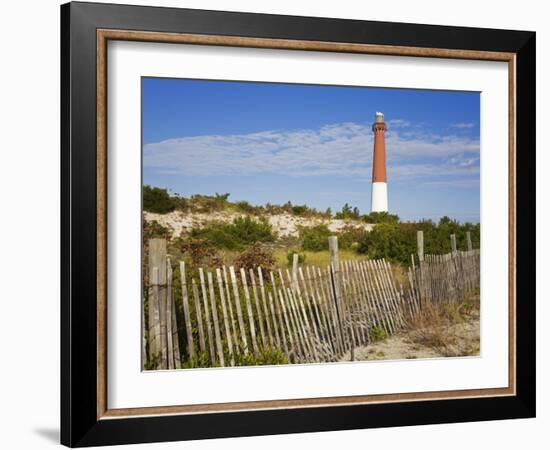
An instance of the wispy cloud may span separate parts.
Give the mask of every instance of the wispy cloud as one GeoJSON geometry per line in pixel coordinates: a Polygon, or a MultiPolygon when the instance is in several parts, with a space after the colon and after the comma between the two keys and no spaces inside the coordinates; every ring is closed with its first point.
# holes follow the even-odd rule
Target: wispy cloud
{"type": "Polygon", "coordinates": [[[401,128],[408,127],[411,125],[409,121],[408,120],[398,119],[392,119],[388,121],[387,122],[388,126],[392,128],[401,128]]]}
{"type": "Polygon", "coordinates": [[[470,122],[458,122],[460,123],[455,123],[451,125],[452,128],[463,129],[468,129],[472,128],[476,126],[476,123],[470,122]]]}
{"type": "MultiPolygon", "coordinates": [[[[180,174],[188,176],[242,176],[264,174],[299,176],[315,176],[332,175],[351,176],[355,175],[364,176],[366,181],[370,178],[373,140],[371,126],[357,123],[340,123],[327,125],[314,129],[292,130],[273,130],[237,135],[213,135],[177,138],[144,145],[144,167],[157,173],[168,174],[180,174]]],[[[415,127],[412,132],[406,120],[392,120],[386,137],[388,153],[389,176],[393,180],[419,178],[472,176],[479,173],[479,140],[461,136],[432,134],[415,127]]]]}
{"type": "Polygon", "coordinates": [[[466,188],[479,188],[480,183],[479,181],[479,177],[475,178],[453,179],[445,180],[427,181],[423,184],[430,186],[439,187],[443,187],[466,188]]]}

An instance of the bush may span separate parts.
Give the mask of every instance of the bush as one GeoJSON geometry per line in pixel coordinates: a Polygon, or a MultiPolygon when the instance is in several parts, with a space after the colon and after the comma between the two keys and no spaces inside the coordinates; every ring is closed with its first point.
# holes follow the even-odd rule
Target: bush
{"type": "Polygon", "coordinates": [[[267,348],[262,350],[255,355],[251,352],[244,354],[244,352],[239,353],[235,355],[235,365],[238,366],[263,365],[275,365],[288,364],[289,362],[288,358],[282,351],[277,349],[267,348]]]}
{"type": "Polygon", "coordinates": [[[292,266],[293,264],[294,254],[298,254],[298,262],[299,264],[303,264],[305,262],[306,258],[306,254],[304,253],[299,253],[295,251],[289,251],[287,254],[287,258],[288,266],[292,266]]]}
{"type": "Polygon", "coordinates": [[[369,334],[369,341],[372,343],[377,342],[383,340],[387,338],[387,335],[384,329],[378,326],[375,326],[370,329],[369,334]]]}
{"type": "Polygon", "coordinates": [[[238,211],[245,212],[243,213],[250,214],[254,214],[260,212],[262,208],[251,205],[249,202],[245,201],[240,201],[235,204],[235,205],[238,211]]]}
{"type": "Polygon", "coordinates": [[[227,200],[230,194],[220,194],[216,193],[215,196],[203,195],[198,194],[192,196],[188,201],[184,198],[180,198],[180,201],[184,200],[188,208],[192,211],[202,213],[207,213],[215,211],[219,211],[224,210],[228,202],[227,200]]]}
{"type": "Polygon", "coordinates": [[[212,223],[204,228],[194,228],[191,230],[189,235],[190,239],[195,239],[205,241],[215,247],[230,250],[238,250],[242,248],[242,243],[236,240],[235,238],[228,229],[228,225],[221,223],[212,223]]]}
{"type": "Polygon", "coordinates": [[[470,232],[474,249],[479,247],[480,224],[473,225],[469,223],[461,224],[444,216],[437,225],[431,221],[426,221],[402,223],[378,223],[371,232],[367,233],[359,240],[357,248],[358,253],[366,254],[373,259],[385,258],[406,265],[410,265],[411,255],[417,253],[417,231],[422,230],[424,234],[424,254],[445,254],[451,252],[450,237],[451,233],[456,235],[458,249],[466,250],[466,231],[470,232]]]}
{"type": "Polygon", "coordinates": [[[218,250],[206,241],[198,239],[191,239],[183,242],[181,245],[181,252],[188,257],[191,263],[196,267],[220,267],[223,263],[222,259],[218,252],[218,250]]]}
{"type": "Polygon", "coordinates": [[[239,255],[234,262],[234,266],[239,270],[242,268],[246,270],[254,269],[260,266],[264,269],[270,270],[275,265],[275,259],[271,249],[263,247],[259,244],[254,244],[239,255]]]}
{"type": "Polygon", "coordinates": [[[229,232],[244,244],[251,244],[257,242],[270,242],[274,241],[276,237],[270,224],[265,220],[256,221],[248,216],[244,217],[241,217],[234,219],[233,223],[228,226],[229,232]]]}
{"type": "Polygon", "coordinates": [[[357,246],[359,242],[363,239],[368,232],[364,229],[359,227],[347,226],[338,234],[338,244],[340,249],[351,249],[357,246]]]}
{"type": "Polygon", "coordinates": [[[364,235],[358,244],[357,249],[358,253],[368,254],[369,258],[374,259],[379,259],[384,258],[403,263],[408,263],[411,254],[416,252],[416,234],[407,233],[397,224],[391,224],[385,223],[377,225],[371,232],[364,235]]]}
{"type": "Polygon", "coordinates": [[[176,206],[172,196],[171,198],[166,188],[165,189],[144,185],[142,190],[143,200],[143,209],[150,212],[163,214],[168,213],[174,210],[176,206]]]}
{"type": "Polygon", "coordinates": [[[211,361],[207,352],[198,352],[193,359],[189,359],[181,364],[181,369],[196,368],[208,368],[213,367],[211,361]]]}
{"type": "Polygon", "coordinates": [[[399,216],[394,214],[390,214],[387,212],[372,212],[363,216],[362,219],[366,222],[371,224],[386,223],[399,223],[399,216]]]}
{"type": "Polygon", "coordinates": [[[302,242],[301,246],[302,250],[311,251],[322,251],[328,249],[328,237],[332,234],[326,225],[318,225],[313,227],[304,227],[300,229],[300,238],[302,242]]]}
{"type": "Polygon", "coordinates": [[[224,223],[214,223],[202,228],[193,228],[190,233],[190,237],[194,239],[201,239],[207,241],[213,246],[230,250],[239,250],[257,242],[271,242],[275,240],[276,236],[273,232],[270,224],[264,220],[256,221],[248,216],[234,219],[232,223],[228,224],[224,223]]]}

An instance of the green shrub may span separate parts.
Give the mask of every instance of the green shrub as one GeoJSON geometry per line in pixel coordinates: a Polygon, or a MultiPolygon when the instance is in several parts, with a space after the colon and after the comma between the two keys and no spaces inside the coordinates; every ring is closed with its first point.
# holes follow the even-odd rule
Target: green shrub
{"type": "Polygon", "coordinates": [[[205,368],[214,367],[211,362],[208,353],[204,352],[198,352],[193,358],[186,361],[182,362],[181,369],[198,368],[205,368]]]}
{"type": "Polygon", "coordinates": [[[293,205],[292,208],[292,213],[293,215],[302,216],[307,216],[312,211],[308,206],[304,204],[305,205],[293,205]]]}
{"type": "Polygon", "coordinates": [[[451,252],[450,235],[455,234],[457,241],[457,249],[466,250],[466,231],[471,233],[473,248],[479,248],[480,224],[473,225],[469,223],[461,224],[444,216],[436,225],[433,221],[427,221],[400,223],[378,223],[371,232],[367,233],[358,241],[357,253],[366,254],[372,259],[383,258],[409,266],[411,259],[411,254],[417,254],[417,231],[422,230],[424,234],[424,254],[445,254],[451,252]]]}
{"type": "Polygon", "coordinates": [[[305,263],[306,258],[306,254],[304,253],[299,253],[295,251],[291,251],[287,252],[287,258],[288,266],[292,266],[293,264],[294,254],[298,254],[298,263],[301,264],[305,263]]]}
{"type": "Polygon", "coordinates": [[[300,238],[302,242],[301,246],[302,250],[311,251],[322,251],[328,249],[328,237],[332,234],[326,225],[318,225],[313,227],[302,227],[300,230],[300,238]]]}
{"type": "Polygon", "coordinates": [[[236,240],[234,235],[229,230],[227,224],[219,223],[215,222],[205,227],[199,228],[194,228],[190,231],[189,238],[204,241],[215,247],[230,250],[238,250],[242,248],[242,243],[238,240],[236,240]]]}
{"type": "Polygon", "coordinates": [[[372,212],[363,216],[362,219],[366,222],[371,224],[386,223],[399,223],[399,216],[394,214],[390,214],[387,212],[372,212]]]}
{"type": "Polygon", "coordinates": [[[144,185],[142,190],[143,200],[143,209],[150,212],[164,214],[173,211],[176,206],[174,201],[166,189],[165,189],[144,185]]]}
{"type": "Polygon", "coordinates": [[[264,211],[264,207],[262,206],[256,206],[252,205],[248,202],[243,200],[234,204],[237,211],[243,212],[247,214],[260,214],[264,211]]]}
{"type": "Polygon", "coordinates": [[[353,208],[347,203],[346,202],[341,211],[336,213],[335,217],[337,218],[335,219],[359,219],[360,217],[360,212],[358,208],[357,207],[353,207],[353,208]]]}
{"type": "Polygon", "coordinates": [[[256,354],[249,352],[247,355],[242,352],[235,355],[235,365],[238,366],[263,365],[275,365],[288,364],[289,362],[288,358],[281,350],[275,349],[269,347],[256,354]]]}
{"type": "Polygon", "coordinates": [[[377,326],[370,328],[369,335],[369,341],[372,343],[383,340],[387,338],[387,335],[384,329],[378,326],[377,326]]]}
{"type": "Polygon", "coordinates": [[[378,225],[370,232],[365,234],[358,244],[357,249],[358,253],[368,254],[369,258],[374,259],[379,259],[384,258],[403,263],[408,263],[411,254],[416,251],[416,234],[412,234],[404,232],[403,228],[396,224],[383,223],[378,225]]]}
{"type": "Polygon", "coordinates": [[[224,210],[227,204],[228,204],[227,199],[229,196],[229,194],[217,194],[216,192],[215,196],[203,195],[198,194],[191,196],[191,198],[187,200],[188,209],[194,212],[205,213],[224,210]]]}
{"type": "Polygon", "coordinates": [[[235,218],[233,222],[229,227],[229,232],[242,242],[244,244],[251,244],[257,242],[270,242],[274,241],[276,237],[270,224],[264,219],[257,221],[248,216],[244,217],[235,218]]]}
{"type": "Polygon", "coordinates": [[[271,242],[275,240],[276,236],[272,230],[271,225],[265,220],[256,221],[248,216],[234,219],[230,224],[215,222],[207,226],[200,228],[193,228],[190,233],[190,237],[194,239],[201,239],[207,241],[213,246],[230,250],[239,250],[249,245],[259,242],[271,242]]]}
{"type": "Polygon", "coordinates": [[[343,229],[338,235],[338,245],[340,249],[352,249],[357,247],[359,242],[363,239],[368,232],[363,228],[348,226],[343,229]]]}

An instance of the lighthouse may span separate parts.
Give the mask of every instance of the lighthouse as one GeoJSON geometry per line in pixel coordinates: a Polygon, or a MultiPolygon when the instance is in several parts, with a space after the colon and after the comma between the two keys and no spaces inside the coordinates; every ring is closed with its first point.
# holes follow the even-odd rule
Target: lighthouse
{"type": "Polygon", "coordinates": [[[388,212],[386,162],[385,133],[387,129],[384,118],[384,114],[380,112],[376,112],[375,119],[372,128],[374,135],[373,165],[372,178],[371,212],[388,212]]]}

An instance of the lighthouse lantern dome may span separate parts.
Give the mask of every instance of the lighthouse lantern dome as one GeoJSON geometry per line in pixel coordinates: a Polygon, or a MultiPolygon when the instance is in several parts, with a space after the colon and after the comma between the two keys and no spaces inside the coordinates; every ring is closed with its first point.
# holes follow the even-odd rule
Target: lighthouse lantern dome
{"type": "Polygon", "coordinates": [[[378,123],[383,123],[384,121],[384,114],[381,112],[376,112],[375,117],[375,122],[378,123]]]}

